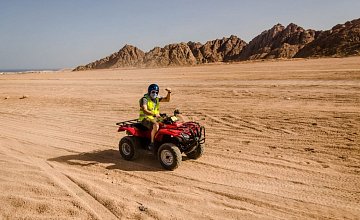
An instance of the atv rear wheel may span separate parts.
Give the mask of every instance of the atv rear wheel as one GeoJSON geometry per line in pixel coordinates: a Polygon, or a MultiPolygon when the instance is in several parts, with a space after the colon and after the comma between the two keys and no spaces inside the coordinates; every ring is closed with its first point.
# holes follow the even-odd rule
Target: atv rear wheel
{"type": "Polygon", "coordinates": [[[171,143],[166,143],[161,145],[158,151],[158,157],[160,161],[160,163],[165,169],[169,170],[173,170],[177,168],[180,164],[182,160],[181,152],[177,146],[171,143]]]}
{"type": "Polygon", "coordinates": [[[197,148],[191,152],[186,154],[189,159],[195,159],[195,160],[201,157],[204,151],[204,146],[200,144],[199,144],[197,148]]]}
{"type": "Polygon", "coordinates": [[[138,156],[138,139],[137,141],[136,137],[130,136],[126,136],[122,138],[119,143],[119,151],[121,156],[126,160],[135,160],[138,156]]]}

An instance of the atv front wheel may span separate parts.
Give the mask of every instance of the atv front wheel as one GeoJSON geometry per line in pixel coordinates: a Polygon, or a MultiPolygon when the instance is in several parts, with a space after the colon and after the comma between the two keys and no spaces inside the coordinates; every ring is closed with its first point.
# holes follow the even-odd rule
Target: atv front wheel
{"type": "Polygon", "coordinates": [[[121,156],[126,160],[135,160],[138,156],[138,151],[137,146],[138,140],[137,142],[136,137],[128,136],[126,136],[122,138],[119,143],[119,151],[121,156]]]}
{"type": "Polygon", "coordinates": [[[171,143],[166,143],[161,145],[158,151],[158,157],[160,161],[160,163],[165,169],[169,170],[173,170],[177,168],[180,164],[182,160],[181,152],[177,146],[171,143]]]}
{"type": "Polygon", "coordinates": [[[201,157],[204,151],[204,146],[200,144],[199,144],[197,148],[191,152],[186,154],[189,159],[195,159],[195,160],[201,157]]]}

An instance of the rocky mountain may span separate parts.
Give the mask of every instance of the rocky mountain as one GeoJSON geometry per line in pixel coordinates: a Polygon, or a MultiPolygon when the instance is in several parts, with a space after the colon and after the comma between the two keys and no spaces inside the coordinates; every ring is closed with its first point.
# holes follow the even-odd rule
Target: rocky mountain
{"type": "Polygon", "coordinates": [[[184,43],[179,43],[181,44],[174,44],[166,45],[164,48],[156,47],[147,53],[145,55],[142,64],[142,66],[149,67],[157,67],[170,66],[174,66],[193,65],[197,63],[196,59],[188,45],[184,43]]]}
{"type": "Polygon", "coordinates": [[[196,63],[199,64],[203,63],[203,59],[204,59],[203,55],[200,49],[203,45],[201,43],[197,42],[197,43],[189,41],[187,44],[192,52],[196,60],[196,63]]]}
{"type": "Polygon", "coordinates": [[[177,66],[193,65],[206,63],[230,61],[239,56],[242,49],[246,44],[246,42],[233,35],[228,38],[224,38],[206,42],[205,44],[190,42],[186,43],[170,44],[162,48],[156,47],[146,53],[131,45],[125,45],[123,48],[107,57],[90,63],[84,66],[79,66],[73,70],[76,71],[94,69],[120,68],[123,67],[154,67],[177,66]]]}
{"type": "Polygon", "coordinates": [[[315,40],[308,44],[300,51],[294,57],[315,57],[336,56],[340,57],[343,56],[356,55],[360,55],[360,18],[355,20],[349,21],[344,24],[339,24],[335,26],[330,30],[322,32],[317,36],[315,40]]]}
{"type": "Polygon", "coordinates": [[[95,69],[105,69],[112,68],[129,67],[133,67],[140,66],[145,55],[145,53],[139,49],[131,45],[125,45],[124,47],[117,52],[112,54],[111,55],[99,60],[90,63],[84,66],[79,66],[74,69],[74,71],[86,70],[95,69]]]}
{"type": "Polygon", "coordinates": [[[188,44],[190,47],[198,62],[198,63],[202,63],[225,62],[231,61],[238,57],[243,48],[248,44],[236,36],[232,35],[228,38],[224,38],[206,42],[204,45],[197,43],[189,42],[188,44]]]}
{"type": "Polygon", "coordinates": [[[311,42],[315,39],[316,35],[316,31],[312,30],[305,30],[295,24],[291,23],[286,27],[280,24],[275,25],[270,29],[263,32],[252,40],[243,50],[240,55],[240,60],[268,59],[279,58],[291,58],[301,49],[307,44],[311,42]]]}
{"type": "Polygon", "coordinates": [[[217,39],[212,41],[208,41],[203,46],[201,43],[189,42],[187,44],[183,43],[166,45],[164,48],[156,47],[150,51],[146,53],[141,66],[148,67],[178,66],[179,66],[218,62],[229,61],[233,60],[236,57],[238,57],[242,49],[246,44],[246,42],[237,37],[233,35],[228,38],[217,39]]]}
{"type": "Polygon", "coordinates": [[[142,62],[142,66],[147,67],[179,66],[218,62],[225,62],[233,60],[240,55],[241,50],[246,44],[246,42],[237,37],[233,35],[228,38],[217,39],[212,41],[209,41],[204,44],[192,42],[166,45],[164,48],[157,47],[146,53],[142,62]]]}
{"type": "Polygon", "coordinates": [[[219,62],[227,62],[262,59],[287,58],[300,57],[339,56],[360,55],[360,18],[346,23],[334,26],[331,30],[323,31],[307,30],[297,25],[292,23],[285,27],[279,23],[270,29],[263,32],[248,43],[233,35],[228,38],[216,39],[202,44],[198,42],[194,42],[170,44],[162,48],[156,47],[146,53],[135,47],[127,44],[123,48],[107,57],[90,63],[84,66],[80,66],[74,69],[74,71],[93,69],[120,68],[127,67],[142,67],[140,68],[153,67],[180,66],[219,62]]]}

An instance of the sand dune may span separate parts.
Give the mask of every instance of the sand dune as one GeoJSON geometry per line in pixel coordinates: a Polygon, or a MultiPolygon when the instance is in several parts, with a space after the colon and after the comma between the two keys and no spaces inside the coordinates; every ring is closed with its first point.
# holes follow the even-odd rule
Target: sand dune
{"type": "Polygon", "coordinates": [[[130,70],[102,70],[97,71],[25,74],[0,75],[0,219],[65,219],[69,218],[86,219],[333,219],[357,219],[360,215],[360,57],[353,58],[258,62],[173,68],[130,70]],[[131,162],[121,159],[118,150],[118,141],[126,134],[117,132],[116,122],[136,118],[138,113],[138,100],[151,82],[157,82],[162,89],[170,86],[173,90],[171,103],[162,103],[161,110],[170,114],[177,107],[190,119],[198,121],[207,128],[207,142],[204,156],[198,160],[189,160],[184,156],[181,166],[176,171],[165,171],[151,155],[142,154],[138,161],[131,162]]]}

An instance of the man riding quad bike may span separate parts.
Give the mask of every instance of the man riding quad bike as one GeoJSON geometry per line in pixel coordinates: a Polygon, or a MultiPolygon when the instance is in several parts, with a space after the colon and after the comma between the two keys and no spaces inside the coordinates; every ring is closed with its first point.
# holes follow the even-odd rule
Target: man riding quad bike
{"type": "MultiPolygon", "coordinates": [[[[159,129],[155,136],[154,147],[152,150],[160,161],[160,163],[165,169],[172,170],[176,169],[180,164],[182,160],[182,153],[185,153],[189,159],[198,159],[204,153],[205,133],[205,128],[196,122],[179,122],[176,116],[179,113],[175,109],[174,116],[170,116],[162,115],[162,119],[159,123],[159,129]]],[[[150,141],[151,131],[145,127],[136,119],[117,123],[115,123],[119,126],[118,131],[126,131],[127,136],[122,138],[119,143],[119,150],[122,157],[126,160],[134,160],[138,157],[140,149],[149,150],[147,147],[150,141]]]]}
{"type": "Polygon", "coordinates": [[[149,85],[148,93],[140,100],[140,118],[117,123],[115,124],[119,125],[118,131],[126,131],[127,135],[120,140],[119,145],[119,150],[122,157],[127,160],[132,160],[136,159],[139,153],[139,149],[144,149],[149,151],[156,155],[164,169],[172,170],[176,169],[180,164],[182,158],[181,154],[185,153],[189,159],[196,159],[203,155],[205,139],[205,128],[196,122],[180,122],[176,116],[181,113],[176,109],[173,116],[166,116],[166,114],[160,114],[159,107],[159,102],[163,99],[170,101],[170,89],[167,89],[168,93],[166,98],[157,97],[160,88],[155,84],[149,85]],[[141,101],[146,99],[145,104],[141,102],[141,101]]]}

